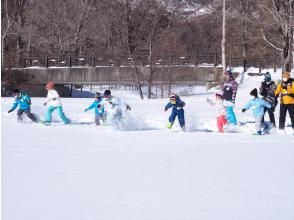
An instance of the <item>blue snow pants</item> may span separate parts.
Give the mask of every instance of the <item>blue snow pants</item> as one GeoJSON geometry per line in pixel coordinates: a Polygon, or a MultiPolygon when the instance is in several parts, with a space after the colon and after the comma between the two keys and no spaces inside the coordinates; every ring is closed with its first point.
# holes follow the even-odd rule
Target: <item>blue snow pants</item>
{"type": "Polygon", "coordinates": [[[228,122],[228,124],[235,125],[237,125],[237,122],[235,114],[233,110],[233,106],[227,106],[226,109],[226,118],[228,122]]]}
{"type": "Polygon", "coordinates": [[[169,120],[170,124],[173,124],[175,120],[176,117],[178,117],[179,123],[182,128],[185,126],[184,110],[183,109],[179,109],[179,110],[175,108],[173,108],[172,111],[171,116],[170,114],[169,120]]]}
{"type": "Polygon", "coordinates": [[[62,120],[65,123],[63,124],[68,124],[69,122],[69,120],[65,115],[63,111],[63,110],[62,106],[55,107],[53,106],[49,106],[46,113],[45,118],[45,122],[46,122],[50,123],[52,118],[52,114],[56,109],[59,116],[62,120]]]}

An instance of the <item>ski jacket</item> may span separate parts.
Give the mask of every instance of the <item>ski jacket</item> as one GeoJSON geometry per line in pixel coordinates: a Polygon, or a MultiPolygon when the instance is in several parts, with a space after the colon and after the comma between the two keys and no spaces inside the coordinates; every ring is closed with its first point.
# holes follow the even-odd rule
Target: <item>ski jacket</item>
{"type": "Polygon", "coordinates": [[[95,115],[102,115],[104,112],[104,108],[102,105],[99,109],[98,106],[102,101],[103,100],[95,100],[89,107],[84,110],[86,111],[90,110],[94,108],[95,110],[95,115]]]}
{"type": "Polygon", "coordinates": [[[170,101],[165,107],[165,109],[168,110],[170,108],[172,108],[173,112],[175,110],[182,110],[185,105],[185,102],[182,101],[179,97],[180,96],[177,96],[176,101],[175,105],[174,103],[173,105],[170,101]]]}
{"type": "Polygon", "coordinates": [[[237,95],[238,83],[232,78],[231,78],[227,80],[223,83],[222,87],[223,95],[224,100],[233,102],[234,103],[235,103],[236,93],[237,95]]]}
{"type": "Polygon", "coordinates": [[[270,103],[269,103],[266,101],[262,99],[257,97],[257,98],[251,100],[243,107],[247,110],[251,108],[252,108],[253,113],[254,117],[259,117],[264,115],[264,108],[266,108],[270,109],[271,107],[270,103]]]}
{"type": "Polygon", "coordinates": [[[120,98],[113,96],[108,97],[110,98],[103,98],[101,102],[102,107],[103,105],[104,110],[106,113],[110,113],[114,115],[122,113],[123,109],[126,109],[128,105],[128,104],[122,101],[121,100],[120,98]]]}
{"type": "Polygon", "coordinates": [[[278,86],[275,92],[275,95],[278,96],[281,94],[281,104],[294,104],[294,80],[293,78],[289,78],[287,82],[281,82],[278,86]]]}
{"type": "Polygon", "coordinates": [[[11,110],[15,110],[19,104],[19,108],[22,110],[25,110],[30,109],[31,101],[31,100],[30,96],[24,93],[20,93],[20,96],[16,97],[12,107],[11,106],[11,110]]]}
{"type": "Polygon", "coordinates": [[[214,106],[215,108],[215,112],[217,117],[221,116],[226,115],[226,109],[223,103],[223,100],[219,99],[211,100],[212,99],[207,99],[207,101],[209,104],[214,106]]]}
{"type": "Polygon", "coordinates": [[[57,107],[62,106],[60,99],[60,97],[57,91],[53,89],[49,90],[48,91],[46,102],[49,106],[57,107]]]}
{"type": "Polygon", "coordinates": [[[271,81],[268,85],[266,82],[262,82],[260,87],[259,90],[260,95],[262,95],[264,100],[270,103],[272,107],[276,107],[277,103],[277,98],[275,96],[275,92],[277,88],[277,87],[273,81],[271,81]]]}

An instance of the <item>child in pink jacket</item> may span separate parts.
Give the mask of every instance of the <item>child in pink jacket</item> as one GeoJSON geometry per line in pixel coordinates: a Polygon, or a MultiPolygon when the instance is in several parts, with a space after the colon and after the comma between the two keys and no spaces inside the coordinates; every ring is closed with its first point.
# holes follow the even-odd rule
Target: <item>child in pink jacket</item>
{"type": "Polygon", "coordinates": [[[226,116],[226,109],[223,103],[223,98],[221,93],[217,92],[215,95],[215,99],[213,100],[212,100],[208,98],[207,101],[209,104],[214,106],[215,108],[217,119],[217,123],[218,131],[222,133],[224,132],[224,125],[228,124],[227,123],[227,120],[225,114],[226,116]]]}

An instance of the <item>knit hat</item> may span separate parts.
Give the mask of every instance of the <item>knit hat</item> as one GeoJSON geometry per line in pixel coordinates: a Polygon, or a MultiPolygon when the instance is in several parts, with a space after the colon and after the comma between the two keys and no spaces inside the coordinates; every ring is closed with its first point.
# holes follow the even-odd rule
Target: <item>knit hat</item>
{"type": "Polygon", "coordinates": [[[233,75],[231,71],[232,70],[226,70],[225,75],[232,77],[233,75]]]}
{"type": "Polygon", "coordinates": [[[109,90],[105,90],[104,92],[104,96],[108,96],[111,95],[111,91],[109,90]]]}
{"type": "Polygon", "coordinates": [[[49,90],[54,88],[54,83],[53,82],[49,82],[47,83],[45,88],[49,90]]]}
{"type": "Polygon", "coordinates": [[[12,93],[15,94],[19,94],[20,92],[20,90],[18,89],[14,89],[12,93]]]}
{"type": "Polygon", "coordinates": [[[270,82],[271,80],[271,76],[269,72],[266,72],[264,75],[264,81],[266,82],[270,82]]]}
{"type": "Polygon", "coordinates": [[[250,93],[251,96],[257,97],[258,96],[258,92],[256,88],[254,88],[250,93]]]}
{"type": "Polygon", "coordinates": [[[222,100],[223,96],[223,93],[219,91],[218,90],[215,94],[216,97],[220,97],[222,100]]]}
{"type": "Polygon", "coordinates": [[[97,98],[101,98],[101,94],[98,92],[96,92],[94,97],[97,98]]]}

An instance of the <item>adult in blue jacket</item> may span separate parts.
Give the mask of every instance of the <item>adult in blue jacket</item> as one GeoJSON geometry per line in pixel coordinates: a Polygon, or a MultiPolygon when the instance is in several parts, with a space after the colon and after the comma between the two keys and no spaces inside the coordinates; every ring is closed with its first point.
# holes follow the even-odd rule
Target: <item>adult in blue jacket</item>
{"type": "Polygon", "coordinates": [[[94,121],[96,125],[100,125],[100,120],[105,120],[103,119],[104,111],[104,107],[100,104],[102,100],[102,98],[100,94],[101,93],[96,93],[95,95],[95,99],[93,103],[87,108],[84,111],[86,112],[94,108],[95,112],[95,114],[94,121]]]}
{"type": "Polygon", "coordinates": [[[185,106],[185,102],[182,101],[177,94],[173,93],[169,96],[170,102],[166,105],[164,110],[166,111],[170,108],[172,108],[172,112],[169,118],[169,122],[167,126],[170,130],[171,129],[174,123],[176,117],[178,117],[179,123],[183,131],[184,129],[185,131],[185,124],[184,111],[183,107],[185,106]]]}
{"type": "MultiPolygon", "coordinates": [[[[252,97],[252,99],[246,104],[242,110],[242,112],[244,112],[249,109],[252,108],[253,115],[256,123],[255,125],[257,134],[261,135],[261,127],[263,127],[263,123],[264,124],[262,120],[264,115],[265,109],[265,108],[269,109],[271,108],[271,104],[268,102],[258,97],[258,92],[256,88],[250,92],[250,94],[252,97]]],[[[264,129],[268,129],[267,128],[266,124],[264,129]]]]}
{"type": "Polygon", "coordinates": [[[17,112],[17,118],[20,123],[22,120],[22,114],[24,113],[34,122],[38,122],[37,118],[32,114],[30,109],[31,103],[31,101],[30,96],[22,92],[21,93],[18,89],[14,89],[16,90],[13,90],[13,95],[15,98],[14,104],[8,112],[9,113],[10,113],[16,109],[19,105],[19,108],[17,112]]]}

